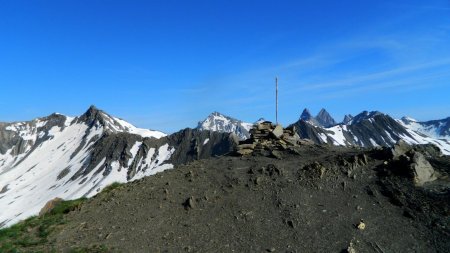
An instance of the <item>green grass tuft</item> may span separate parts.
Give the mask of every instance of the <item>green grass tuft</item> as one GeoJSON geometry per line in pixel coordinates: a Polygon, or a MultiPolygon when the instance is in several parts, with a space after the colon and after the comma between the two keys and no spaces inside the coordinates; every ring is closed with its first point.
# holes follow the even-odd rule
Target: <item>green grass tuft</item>
{"type": "Polygon", "coordinates": [[[100,192],[105,193],[106,193],[110,192],[115,189],[118,188],[124,184],[117,182],[115,182],[107,186],[100,192]]]}
{"type": "Polygon", "coordinates": [[[39,247],[47,243],[49,234],[59,227],[58,226],[65,223],[64,215],[74,210],[79,209],[86,198],[82,198],[74,200],[64,201],[59,203],[47,214],[40,216],[31,217],[8,228],[2,229],[0,231],[0,252],[12,253],[17,252],[40,252],[39,247]]]}

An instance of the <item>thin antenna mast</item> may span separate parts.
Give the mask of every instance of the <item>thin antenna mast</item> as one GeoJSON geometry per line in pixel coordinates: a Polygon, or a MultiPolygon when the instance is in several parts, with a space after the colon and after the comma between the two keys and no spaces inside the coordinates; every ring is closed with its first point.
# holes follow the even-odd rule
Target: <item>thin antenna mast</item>
{"type": "Polygon", "coordinates": [[[276,123],[278,126],[278,77],[275,78],[276,84],[276,123]]]}

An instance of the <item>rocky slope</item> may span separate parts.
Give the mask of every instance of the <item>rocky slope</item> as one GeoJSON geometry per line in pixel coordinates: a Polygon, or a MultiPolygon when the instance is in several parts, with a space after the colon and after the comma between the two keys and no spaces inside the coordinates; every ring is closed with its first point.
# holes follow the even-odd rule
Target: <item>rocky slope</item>
{"type": "MultiPolygon", "coordinates": [[[[54,228],[44,244],[28,246],[24,250],[67,251],[74,249],[103,249],[108,252],[374,252],[447,252],[449,248],[450,181],[448,180],[450,161],[449,156],[441,156],[434,146],[409,146],[400,142],[394,149],[381,148],[369,150],[330,146],[302,145],[298,153],[281,152],[281,160],[257,155],[239,157],[225,156],[194,161],[151,177],[141,179],[100,194],[65,215],[65,223],[54,228]]],[[[38,231],[40,227],[28,226],[23,231],[38,231]]]]}
{"type": "Polygon", "coordinates": [[[74,118],[56,114],[26,122],[0,123],[0,211],[0,227],[10,225],[37,213],[46,202],[56,197],[67,199],[93,196],[113,182],[129,182],[171,168],[175,165],[197,159],[227,153],[236,145],[237,139],[229,134],[187,129],[168,136],[161,132],[137,128],[92,106],[83,115],[74,118]]]}
{"type": "Polygon", "coordinates": [[[237,135],[240,140],[246,139],[250,136],[249,131],[253,124],[244,122],[222,114],[218,112],[213,112],[204,120],[198,123],[197,129],[201,130],[205,130],[221,132],[226,133],[233,133],[237,135]]]}

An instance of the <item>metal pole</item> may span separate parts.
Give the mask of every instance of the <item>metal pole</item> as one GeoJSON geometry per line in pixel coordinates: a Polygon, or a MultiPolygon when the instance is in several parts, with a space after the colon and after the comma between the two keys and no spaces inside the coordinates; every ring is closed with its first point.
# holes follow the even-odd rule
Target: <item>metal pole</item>
{"type": "Polygon", "coordinates": [[[276,77],[276,123],[278,126],[278,77],[276,77]]]}

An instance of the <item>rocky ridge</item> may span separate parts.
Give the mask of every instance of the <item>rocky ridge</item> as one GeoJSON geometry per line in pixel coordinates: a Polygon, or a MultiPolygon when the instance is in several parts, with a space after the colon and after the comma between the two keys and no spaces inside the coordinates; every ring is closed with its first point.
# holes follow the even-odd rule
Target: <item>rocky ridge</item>
{"type": "MultiPolygon", "coordinates": [[[[29,246],[28,250],[67,251],[75,249],[90,249],[103,248],[110,252],[324,252],[446,252],[450,245],[447,239],[450,234],[448,216],[450,209],[449,156],[443,156],[433,145],[410,145],[399,141],[393,148],[363,149],[314,144],[297,146],[298,153],[279,149],[278,145],[266,144],[267,149],[279,150],[282,160],[257,152],[243,156],[223,156],[193,161],[150,177],[146,177],[97,195],[66,215],[64,224],[52,230],[45,245],[29,246]]],[[[263,135],[253,137],[265,142],[276,141],[273,131],[277,126],[260,130],[263,135]]],[[[39,229],[30,227],[30,232],[39,229]]]]}

